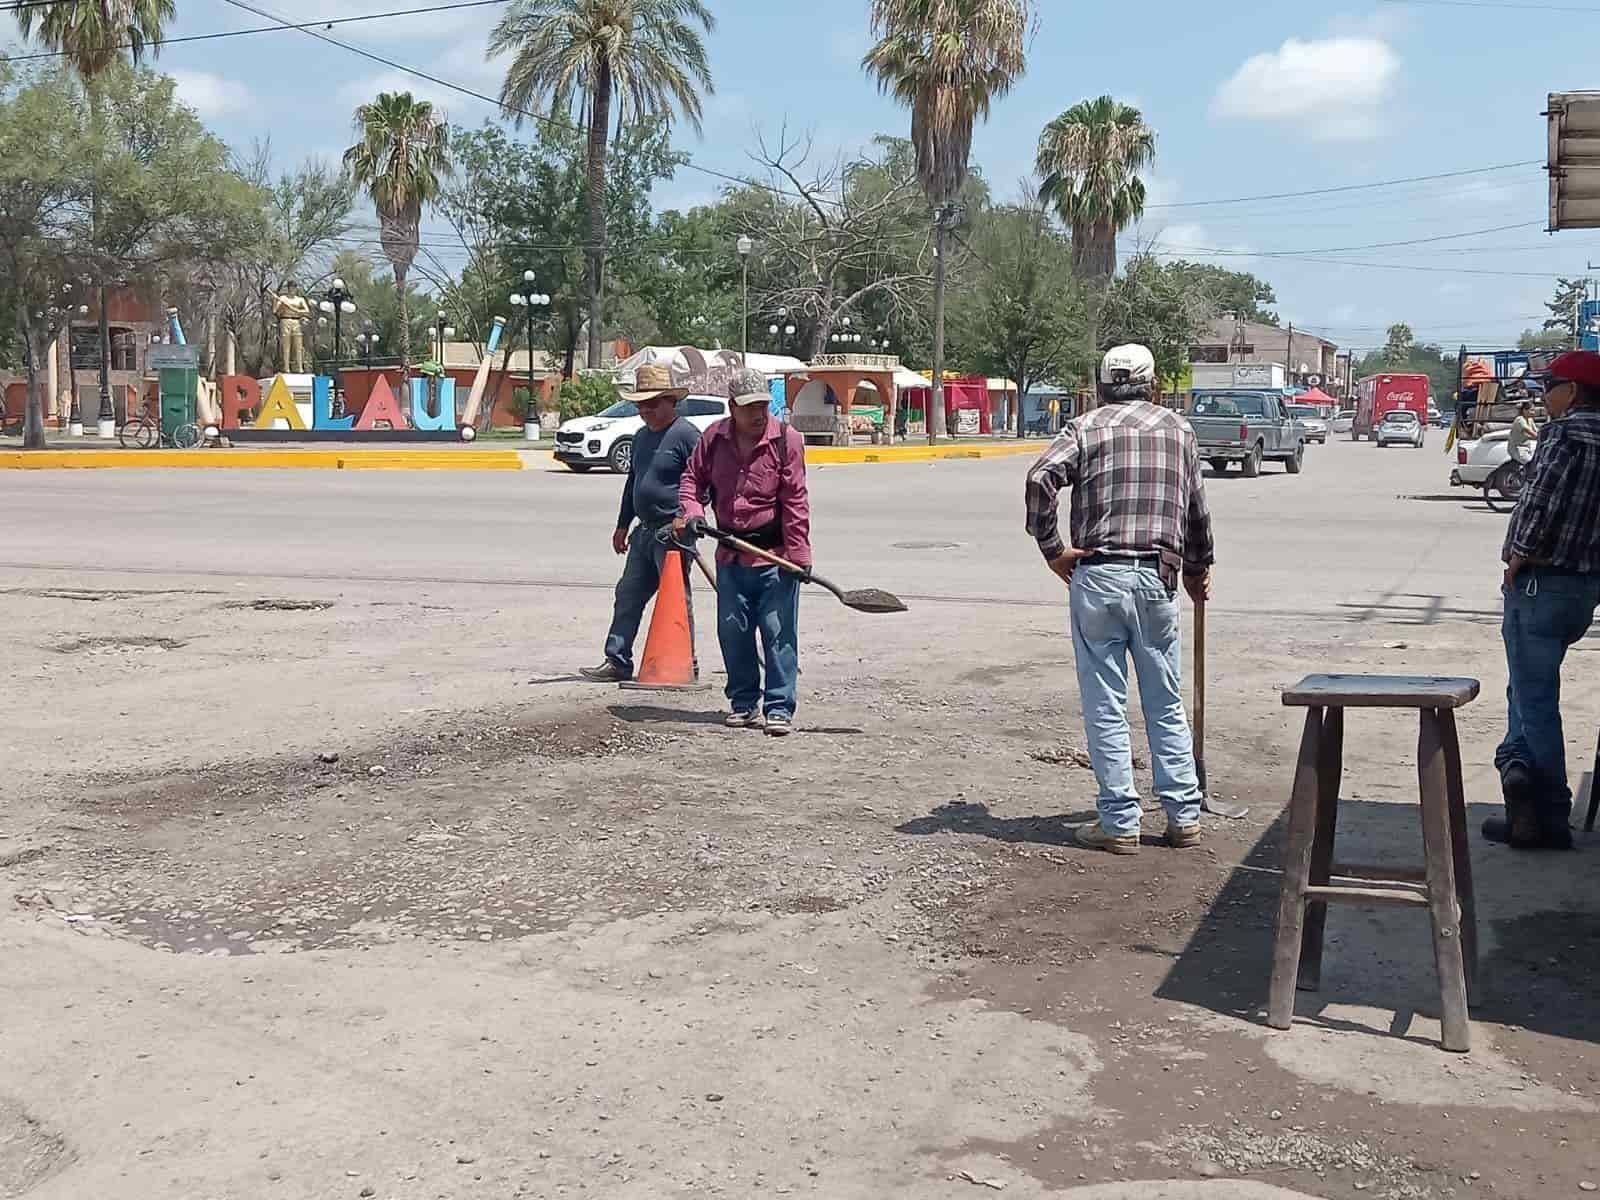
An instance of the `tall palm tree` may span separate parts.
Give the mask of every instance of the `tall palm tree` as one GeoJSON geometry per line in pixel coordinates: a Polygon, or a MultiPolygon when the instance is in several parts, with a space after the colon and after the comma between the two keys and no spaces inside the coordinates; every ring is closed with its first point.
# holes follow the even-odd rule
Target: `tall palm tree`
{"type": "Polygon", "coordinates": [[[660,117],[669,122],[678,111],[700,132],[702,117],[701,95],[714,92],[703,36],[715,29],[715,20],[702,0],[515,0],[489,37],[489,55],[512,54],[500,97],[501,107],[518,122],[545,108],[553,118],[574,109],[586,126],[589,234],[587,279],[589,320],[587,366],[600,366],[606,224],[604,210],[608,140],[614,105],[618,127],[645,117],[660,117]]]}
{"type": "Polygon", "coordinates": [[[1146,192],[1138,173],[1153,160],[1156,136],[1137,109],[1104,95],[1097,99],[1078,103],[1052,120],[1039,137],[1036,168],[1042,180],[1041,198],[1053,204],[1072,232],[1074,273],[1081,281],[1102,285],[1116,272],[1116,235],[1142,216],[1146,192]]]}
{"type": "MultiPolygon", "coordinates": [[[[69,62],[84,84],[95,126],[99,125],[97,78],[125,56],[135,65],[158,54],[165,25],[175,17],[175,0],[61,0],[57,3],[40,4],[35,0],[13,0],[13,13],[22,35],[35,38],[69,62]]],[[[107,290],[103,278],[98,285],[100,378],[99,431],[102,438],[114,433],[114,414],[109,383],[110,345],[107,290]]],[[[97,187],[92,204],[92,233],[99,229],[99,200],[97,187]]],[[[77,389],[71,386],[72,424],[79,425],[77,389]]]]}
{"type": "Polygon", "coordinates": [[[410,326],[406,277],[418,251],[421,210],[439,197],[444,179],[452,173],[447,125],[428,101],[420,101],[407,93],[380,93],[373,102],[357,107],[354,124],[360,139],[345,152],[343,162],[355,183],[369,191],[379,216],[381,247],[392,265],[399,310],[398,348],[403,376],[409,370],[410,326]]]}
{"type": "Polygon", "coordinates": [[[959,220],[959,210],[952,204],[966,180],[972,139],[977,121],[988,118],[993,100],[1005,95],[1024,72],[1026,40],[1033,18],[1029,0],[872,0],[870,19],[876,42],[863,59],[863,67],[876,77],[881,92],[890,93],[911,109],[911,135],[919,180],[932,207],[935,266],[932,410],[926,416],[930,444],[944,431],[943,368],[945,332],[946,234],[959,220]]]}

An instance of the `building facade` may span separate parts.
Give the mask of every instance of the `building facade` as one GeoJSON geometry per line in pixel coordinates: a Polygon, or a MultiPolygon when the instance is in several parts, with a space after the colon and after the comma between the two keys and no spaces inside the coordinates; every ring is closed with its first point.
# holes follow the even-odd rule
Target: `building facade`
{"type": "Polygon", "coordinates": [[[1325,387],[1340,379],[1341,367],[1337,344],[1308,332],[1225,316],[1216,318],[1189,349],[1190,364],[1215,364],[1232,363],[1261,364],[1274,363],[1282,365],[1293,382],[1310,386],[1316,384],[1325,387]]]}

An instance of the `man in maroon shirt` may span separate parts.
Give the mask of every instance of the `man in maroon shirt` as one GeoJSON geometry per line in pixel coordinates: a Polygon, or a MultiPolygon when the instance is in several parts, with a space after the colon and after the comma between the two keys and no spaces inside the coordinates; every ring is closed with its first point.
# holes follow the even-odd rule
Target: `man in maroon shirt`
{"type": "MultiPolygon", "coordinates": [[[[713,503],[716,527],[807,569],[811,566],[810,523],[803,438],[796,430],[772,417],[766,378],[755,370],[737,372],[730,386],[731,416],[707,429],[684,467],[679,490],[680,514],[674,529],[682,539],[691,520],[704,517],[708,499],[713,503]]],[[[722,546],[717,553],[718,633],[728,677],[726,692],[733,710],[726,723],[733,728],[765,727],[771,737],[790,733],[796,705],[798,667],[797,618],[800,578],[755,557],[722,546]]]]}

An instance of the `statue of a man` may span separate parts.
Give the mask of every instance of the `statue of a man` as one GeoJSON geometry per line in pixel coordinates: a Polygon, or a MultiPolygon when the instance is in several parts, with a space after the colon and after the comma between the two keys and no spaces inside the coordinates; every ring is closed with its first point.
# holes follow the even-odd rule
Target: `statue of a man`
{"type": "Polygon", "coordinates": [[[273,306],[273,312],[278,321],[280,354],[279,358],[280,370],[285,373],[305,373],[307,369],[303,341],[303,323],[310,320],[312,313],[308,300],[300,295],[297,282],[289,279],[285,284],[283,293],[277,294],[267,291],[273,306]]]}

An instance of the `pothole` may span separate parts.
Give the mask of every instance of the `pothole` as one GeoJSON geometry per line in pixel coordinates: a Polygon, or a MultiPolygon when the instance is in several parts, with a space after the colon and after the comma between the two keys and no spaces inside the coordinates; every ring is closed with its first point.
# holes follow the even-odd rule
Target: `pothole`
{"type": "Polygon", "coordinates": [[[906,541],[893,543],[891,548],[918,551],[958,549],[962,547],[963,543],[948,541],[906,541]]]}
{"type": "Polygon", "coordinates": [[[283,598],[259,598],[252,601],[231,602],[222,606],[231,609],[247,609],[260,612],[309,612],[322,611],[333,607],[333,602],[329,601],[283,598]]]}
{"type": "Polygon", "coordinates": [[[156,636],[92,636],[58,644],[50,648],[57,653],[99,655],[135,652],[165,652],[179,649],[186,644],[183,640],[156,636]]]}
{"type": "Polygon", "coordinates": [[[71,1160],[72,1154],[63,1138],[44,1127],[19,1105],[0,1097],[0,1200],[11,1200],[24,1195],[40,1183],[66,1166],[71,1160]]]}

